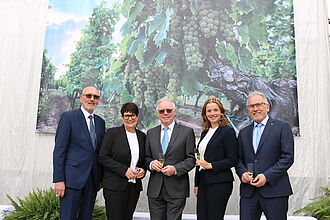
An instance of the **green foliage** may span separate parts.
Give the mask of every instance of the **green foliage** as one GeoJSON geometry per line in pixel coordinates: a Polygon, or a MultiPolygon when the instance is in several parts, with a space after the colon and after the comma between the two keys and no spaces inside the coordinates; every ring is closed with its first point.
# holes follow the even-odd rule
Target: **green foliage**
{"type": "Polygon", "coordinates": [[[54,86],[55,86],[55,82],[54,77],[56,70],[56,68],[47,57],[46,54],[47,56],[48,51],[45,49],[43,52],[42,66],[41,73],[41,80],[40,84],[41,92],[45,91],[54,86]]]}
{"type": "Polygon", "coordinates": [[[294,212],[294,214],[299,214],[304,213],[305,215],[312,216],[319,220],[329,220],[330,218],[330,188],[325,187],[321,187],[321,188],[324,193],[319,197],[312,199],[315,201],[310,203],[306,206],[305,207],[294,212]]]}
{"type": "Polygon", "coordinates": [[[59,198],[57,197],[52,189],[47,190],[43,190],[37,189],[37,191],[34,190],[22,199],[17,197],[18,202],[14,201],[11,197],[7,195],[10,201],[12,206],[14,206],[15,210],[11,212],[6,212],[4,220],[15,220],[19,219],[30,220],[55,220],[60,219],[59,214],[59,198]]]}
{"type": "MultiPolygon", "coordinates": [[[[7,196],[11,203],[11,205],[16,209],[13,211],[6,211],[4,220],[15,220],[19,219],[24,220],[60,220],[59,209],[60,209],[59,204],[59,197],[55,195],[54,191],[51,187],[47,190],[42,190],[40,189],[34,190],[22,199],[17,197],[18,203],[8,195],[7,196]]],[[[93,212],[93,220],[106,220],[106,212],[104,207],[102,206],[95,205],[93,212]]]]}
{"type": "MultiPolygon", "coordinates": [[[[89,20],[89,24],[84,29],[82,33],[82,37],[77,44],[75,52],[71,56],[71,62],[67,65],[69,69],[61,79],[62,85],[66,86],[61,88],[71,99],[73,104],[79,93],[86,85],[93,85],[101,89],[102,84],[101,82],[103,75],[109,71],[113,53],[115,53],[118,46],[112,43],[112,34],[114,31],[114,27],[118,19],[118,15],[116,7],[112,9],[104,7],[104,1],[98,7],[94,8],[93,13],[89,20]]],[[[70,106],[73,108],[76,106],[70,106]]]]}

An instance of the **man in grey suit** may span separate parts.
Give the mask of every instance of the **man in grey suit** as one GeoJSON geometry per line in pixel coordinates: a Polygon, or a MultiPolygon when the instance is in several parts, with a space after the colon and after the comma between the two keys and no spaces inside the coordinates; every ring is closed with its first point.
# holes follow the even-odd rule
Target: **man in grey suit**
{"type": "Polygon", "coordinates": [[[147,192],[150,215],[151,219],[158,220],[178,220],[182,218],[182,213],[186,202],[186,198],[189,197],[189,178],[188,173],[195,165],[194,151],[195,143],[195,137],[192,129],[174,122],[174,118],[176,111],[174,103],[168,99],[162,99],[157,102],[157,114],[161,122],[161,125],[148,130],[146,140],[146,168],[150,170],[150,175],[147,192]],[[160,162],[164,159],[164,163],[160,162]]]}

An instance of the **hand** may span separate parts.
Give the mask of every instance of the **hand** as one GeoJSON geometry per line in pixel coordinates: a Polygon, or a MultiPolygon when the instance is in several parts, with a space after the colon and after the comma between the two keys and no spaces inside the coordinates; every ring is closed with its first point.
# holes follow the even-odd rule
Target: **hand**
{"type": "Polygon", "coordinates": [[[204,168],[205,169],[213,169],[212,164],[204,160],[198,160],[197,159],[196,164],[204,168]]]}
{"type": "Polygon", "coordinates": [[[136,167],[135,169],[138,173],[136,177],[137,178],[143,178],[145,174],[145,170],[142,168],[136,167]]]}
{"type": "Polygon", "coordinates": [[[253,177],[250,176],[248,172],[246,172],[242,174],[241,181],[244,183],[251,183],[253,181],[253,177]]]}
{"type": "Polygon", "coordinates": [[[135,179],[138,173],[138,172],[130,168],[128,168],[125,174],[125,176],[128,178],[126,179],[132,180],[130,179],[135,179]]]}
{"type": "Polygon", "coordinates": [[[171,176],[175,174],[176,172],[176,168],[172,165],[168,165],[163,168],[161,170],[162,173],[167,176],[171,176]]]}
{"type": "Polygon", "coordinates": [[[157,160],[153,160],[151,163],[151,169],[157,171],[157,172],[161,172],[162,168],[163,168],[163,164],[161,163],[157,160]]]}
{"type": "Polygon", "coordinates": [[[261,187],[265,185],[267,181],[267,179],[264,174],[258,174],[251,182],[250,184],[253,186],[257,187],[261,187]]]}
{"type": "Polygon", "coordinates": [[[60,197],[64,197],[65,193],[65,183],[63,182],[58,182],[54,184],[54,190],[55,194],[59,196],[60,197]]]}
{"type": "Polygon", "coordinates": [[[198,187],[194,187],[194,195],[197,196],[198,194],[198,187]]]}

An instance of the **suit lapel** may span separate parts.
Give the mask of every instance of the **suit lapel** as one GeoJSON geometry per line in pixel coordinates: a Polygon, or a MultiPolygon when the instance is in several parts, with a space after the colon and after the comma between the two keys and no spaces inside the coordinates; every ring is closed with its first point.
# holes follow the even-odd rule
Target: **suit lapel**
{"type": "Polygon", "coordinates": [[[158,144],[158,153],[162,152],[161,139],[160,141],[161,137],[161,127],[160,125],[156,128],[155,132],[156,131],[154,135],[155,135],[155,139],[157,144],[158,144]]]}
{"type": "Polygon", "coordinates": [[[175,123],[171,136],[167,149],[165,154],[171,149],[174,142],[180,131],[180,125],[177,123],[175,123]]]}
{"type": "Polygon", "coordinates": [[[220,125],[212,136],[208,143],[206,147],[205,153],[208,151],[209,147],[209,145],[210,147],[212,143],[221,132],[222,128],[221,130],[221,126],[220,125]]]}
{"type": "Polygon", "coordinates": [[[253,145],[253,134],[254,122],[251,122],[253,123],[249,125],[248,130],[247,136],[249,145],[250,145],[250,149],[255,155],[255,153],[253,145]]]}
{"type": "Polygon", "coordinates": [[[123,147],[127,148],[125,149],[129,152],[130,158],[131,156],[131,151],[128,140],[125,128],[124,129],[124,125],[123,124],[120,128],[120,132],[119,133],[120,137],[124,139],[124,143],[125,143],[123,147]]]}
{"type": "Polygon", "coordinates": [[[260,140],[257,150],[257,154],[258,152],[263,145],[263,144],[268,136],[268,135],[271,131],[273,128],[274,123],[272,119],[270,118],[269,118],[263,132],[261,137],[260,140]]]}
{"type": "Polygon", "coordinates": [[[86,120],[83,113],[79,108],[77,111],[78,122],[79,121],[83,129],[83,132],[84,130],[86,136],[89,141],[91,149],[93,149],[92,141],[90,135],[86,121],[86,120]]]}

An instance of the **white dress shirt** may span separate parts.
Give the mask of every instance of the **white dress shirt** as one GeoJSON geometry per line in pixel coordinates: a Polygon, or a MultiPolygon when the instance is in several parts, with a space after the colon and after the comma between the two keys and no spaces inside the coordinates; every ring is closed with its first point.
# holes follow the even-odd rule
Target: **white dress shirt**
{"type": "MultiPolygon", "coordinates": [[[[131,153],[131,158],[130,167],[131,169],[135,170],[137,164],[139,159],[139,145],[136,133],[133,133],[126,131],[126,133],[130,149],[131,153]]],[[[136,183],[135,179],[131,179],[133,180],[128,180],[128,182],[131,182],[136,183]]]]}

